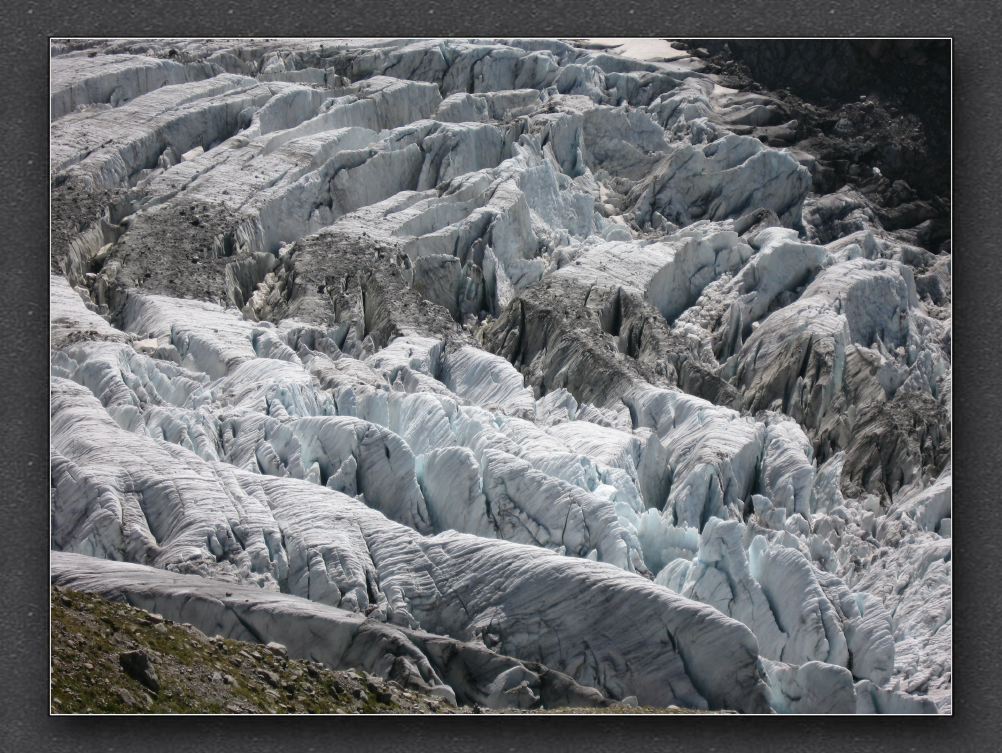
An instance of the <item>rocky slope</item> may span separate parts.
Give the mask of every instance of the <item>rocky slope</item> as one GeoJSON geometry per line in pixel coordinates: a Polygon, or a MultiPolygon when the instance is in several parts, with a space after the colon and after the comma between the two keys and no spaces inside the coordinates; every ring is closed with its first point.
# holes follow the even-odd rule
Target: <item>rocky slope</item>
{"type": "Polygon", "coordinates": [[[130,603],[222,638],[283,644],[294,658],[363,671],[447,703],[501,709],[607,707],[614,702],[749,712],[949,712],[951,705],[950,245],[941,221],[949,206],[877,173],[846,185],[829,141],[805,138],[793,98],[759,87],[727,88],[701,59],[637,60],[601,43],[531,40],[57,40],[52,47],[52,578],[58,586],[130,603]]]}
{"type": "Polygon", "coordinates": [[[334,671],[320,663],[291,660],[283,647],[275,642],[266,647],[207,635],[191,625],[175,623],[156,614],[106,600],[98,596],[54,588],[52,595],[52,708],[55,713],[451,713],[461,710],[438,698],[404,690],[395,683],[352,670],[334,671]]]}

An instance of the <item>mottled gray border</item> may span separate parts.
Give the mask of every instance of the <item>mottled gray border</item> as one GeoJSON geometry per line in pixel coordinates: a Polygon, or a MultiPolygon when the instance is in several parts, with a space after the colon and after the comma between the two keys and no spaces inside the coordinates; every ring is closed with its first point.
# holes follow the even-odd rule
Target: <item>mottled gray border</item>
{"type": "Polygon", "coordinates": [[[992,750],[1001,731],[998,688],[1000,592],[996,578],[1002,515],[999,441],[993,426],[1001,415],[996,375],[1002,370],[997,327],[1002,326],[997,251],[1002,108],[1000,104],[997,8],[993,0],[970,0],[961,11],[945,3],[843,1],[808,6],[781,1],[650,4],[633,0],[547,4],[503,2],[480,8],[462,0],[417,3],[352,1],[310,4],[222,0],[214,4],[165,0],[121,6],[95,0],[43,4],[30,1],[0,9],[2,28],[3,146],[0,163],[3,191],[3,361],[0,430],[3,435],[1,576],[4,582],[0,621],[4,642],[0,664],[0,749],[14,751],[266,751],[429,749],[440,751],[576,750],[581,751],[694,749],[704,751],[743,749],[790,753],[823,748],[859,752],[939,749],[950,752],[992,750]],[[955,311],[955,499],[960,512],[955,526],[955,712],[953,718],[771,718],[735,719],[661,717],[319,718],[49,718],[47,676],[48,385],[47,368],[47,84],[48,36],[104,36],[397,35],[472,36],[950,36],[954,38],[955,175],[954,278],[960,293],[955,311]]]}

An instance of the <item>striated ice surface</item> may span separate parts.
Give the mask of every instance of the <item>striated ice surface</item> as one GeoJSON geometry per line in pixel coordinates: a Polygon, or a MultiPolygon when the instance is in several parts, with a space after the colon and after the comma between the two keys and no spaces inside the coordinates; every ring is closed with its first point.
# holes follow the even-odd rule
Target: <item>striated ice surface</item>
{"type": "Polygon", "coordinates": [[[721,91],[692,57],[643,61],[558,40],[312,40],[75,41],[53,55],[51,150],[54,240],[51,291],[52,582],[136,604],[218,635],[286,645],[293,655],[365,670],[460,703],[522,708],[604,705],[633,696],[642,705],[789,713],[944,713],[952,708],[952,468],[950,462],[951,337],[949,261],[886,229],[852,189],[817,196],[805,156],[751,134],[784,127],[786,108],[767,95],[721,91]]]}

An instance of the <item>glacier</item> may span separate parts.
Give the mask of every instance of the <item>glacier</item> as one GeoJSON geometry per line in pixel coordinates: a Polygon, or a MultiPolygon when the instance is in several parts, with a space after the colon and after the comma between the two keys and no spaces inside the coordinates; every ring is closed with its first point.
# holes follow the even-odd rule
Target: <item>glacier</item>
{"type": "Polygon", "coordinates": [[[50,160],[52,204],[50,302],[52,583],[129,603],[227,638],[284,644],[292,656],[360,669],[460,704],[521,709],[635,704],[764,713],[951,713],[952,678],[951,256],[949,242],[932,242],[924,203],[886,205],[887,177],[832,188],[824,161],[806,151],[789,105],[777,93],[733,90],[695,53],[643,60],[578,40],[516,39],[147,40],[55,40],[52,45],[50,160]]]}

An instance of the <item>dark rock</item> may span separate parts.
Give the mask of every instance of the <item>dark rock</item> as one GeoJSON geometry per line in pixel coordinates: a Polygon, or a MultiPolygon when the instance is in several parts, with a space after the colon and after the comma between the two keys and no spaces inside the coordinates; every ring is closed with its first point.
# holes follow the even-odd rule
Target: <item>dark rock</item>
{"type": "Polygon", "coordinates": [[[263,669],[259,669],[255,672],[259,677],[274,687],[279,687],[281,681],[279,675],[269,670],[263,669]]]}
{"type": "Polygon", "coordinates": [[[148,653],[142,650],[133,650],[119,654],[119,662],[123,670],[136,681],[155,693],[159,692],[160,684],[148,653]]]}

